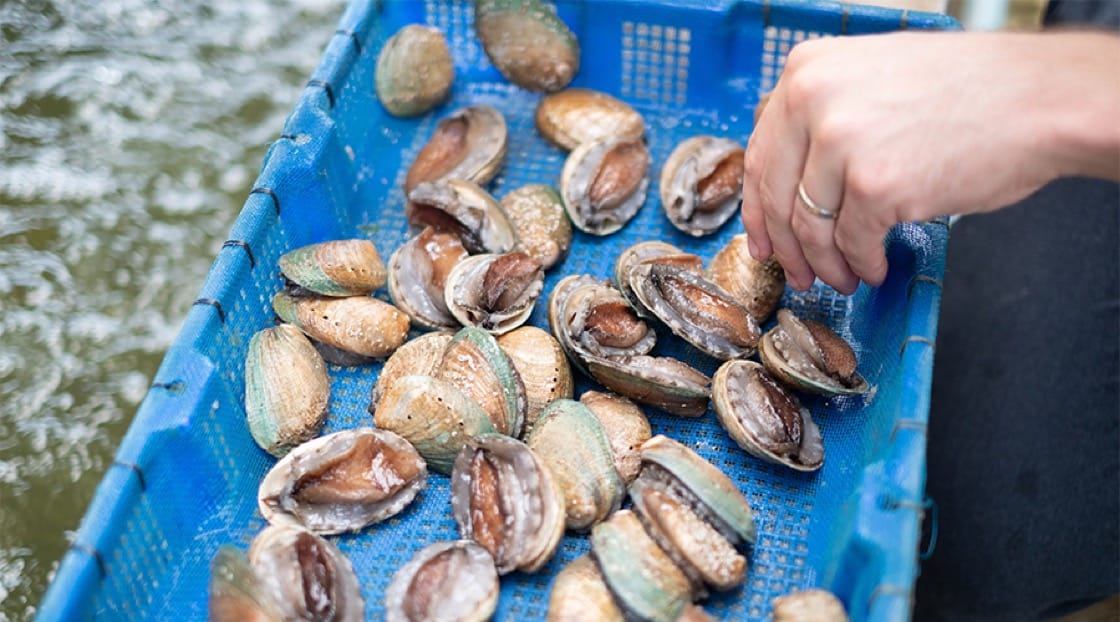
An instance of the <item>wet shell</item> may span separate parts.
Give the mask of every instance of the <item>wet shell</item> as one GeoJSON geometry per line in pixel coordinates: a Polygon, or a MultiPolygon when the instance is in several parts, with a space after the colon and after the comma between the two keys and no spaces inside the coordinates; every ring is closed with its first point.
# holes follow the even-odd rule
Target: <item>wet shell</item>
{"type": "Polygon", "coordinates": [[[607,281],[587,275],[570,275],[560,280],[553,288],[549,301],[549,317],[550,329],[572,361],[580,365],[587,356],[608,357],[643,355],[651,351],[656,343],[656,333],[647,323],[637,316],[618,290],[607,281]]]}
{"type": "Polygon", "coordinates": [[[552,583],[549,599],[547,622],[584,622],[588,620],[594,620],[598,622],[624,622],[625,618],[614,602],[613,597],[603,580],[596,563],[589,555],[583,555],[574,560],[558,572],[552,583]]]}
{"type": "Polygon", "coordinates": [[[245,366],[245,395],[244,402],[249,430],[254,439],[261,448],[275,456],[282,456],[292,447],[317,435],[326,419],[330,394],[329,376],[324,361],[304,334],[289,323],[258,331],[251,339],[245,366]]]}
{"type": "Polygon", "coordinates": [[[675,148],[662,168],[659,185],[661,202],[670,221],[677,229],[696,237],[716,232],[739,208],[743,181],[743,149],[736,141],[710,136],[697,136],[683,142],[675,148]]]}
{"type": "Polygon", "coordinates": [[[611,445],[615,468],[624,482],[628,484],[638,476],[641,467],[640,456],[640,448],[652,435],[650,423],[640,408],[628,398],[612,393],[593,391],[586,391],[578,400],[589,408],[601,425],[611,445]]]}
{"type": "Polygon", "coordinates": [[[589,358],[586,363],[589,373],[605,387],[641,403],[681,416],[698,418],[706,412],[709,400],[711,379],[700,371],[673,357],[635,356],[624,356],[607,358],[589,358]]]}
{"type": "Polygon", "coordinates": [[[680,442],[663,435],[656,435],[641,447],[643,470],[650,468],[650,476],[664,475],[680,484],[682,490],[708,510],[721,531],[738,546],[744,544],[753,544],[757,538],[757,528],[752,510],[742,493],[731,479],[714,465],[680,442]]]}
{"type": "Polygon", "coordinates": [[[760,359],[770,373],[787,385],[799,390],[822,395],[854,395],[868,392],[869,384],[857,371],[857,359],[850,345],[827,326],[812,320],[802,320],[787,309],[780,309],[777,314],[778,324],[763,338],[760,353],[760,359]]]}
{"type": "Polygon", "coordinates": [[[357,428],[336,432],[307,442],[297,447],[274,465],[261,482],[258,492],[258,505],[263,517],[274,524],[295,522],[318,534],[332,534],[359,530],[396,514],[406,507],[426,485],[427,468],[423,459],[405,439],[390,431],[370,428],[357,428]]]}
{"type": "Polygon", "coordinates": [[[513,224],[518,242],[517,248],[527,253],[541,264],[542,268],[546,270],[565,258],[571,246],[572,235],[571,224],[564,210],[563,203],[558,192],[550,186],[539,184],[530,184],[510,192],[501,199],[501,205],[513,224]]]}
{"type": "Polygon", "coordinates": [[[639,317],[652,317],[639,300],[630,285],[630,273],[633,268],[648,263],[662,263],[674,265],[684,269],[699,273],[703,272],[703,259],[693,253],[687,253],[671,244],[654,240],[649,240],[632,245],[618,255],[613,270],[614,282],[623,296],[632,306],[639,317]]]}
{"type": "Polygon", "coordinates": [[[454,334],[449,331],[437,331],[420,335],[406,342],[387,359],[378,374],[376,383],[371,393],[369,411],[373,413],[380,397],[397,378],[406,375],[434,375],[446,349],[454,334]]]}
{"type": "Polygon", "coordinates": [[[644,465],[641,475],[631,484],[629,492],[633,507],[649,534],[689,577],[696,591],[702,593],[707,586],[724,592],[744,582],[748,560],[738,551],[756,538],[756,530],[751,511],[745,499],[732,482],[715,467],[686,447],[666,437],[657,436],[643,448],[644,465]]]}
{"type": "Polygon", "coordinates": [[[452,511],[462,537],[476,541],[493,555],[499,575],[504,575],[515,570],[533,572],[540,569],[552,556],[559,543],[564,527],[564,497],[550,470],[527,445],[513,438],[496,434],[482,434],[470,440],[456,458],[451,478],[452,511]]]}
{"type": "Polygon", "coordinates": [[[429,469],[448,475],[458,453],[469,440],[479,434],[496,432],[488,414],[452,384],[429,376],[409,375],[398,378],[382,396],[375,410],[374,421],[377,427],[395,432],[410,442],[427,462],[429,469]]]}
{"type": "Polygon", "coordinates": [[[647,264],[633,267],[629,273],[629,283],[640,303],[667,326],[675,334],[711,356],[725,360],[750,356],[756,351],[761,332],[755,319],[726,292],[697,273],[668,264],[647,264]]]}
{"type": "Polygon", "coordinates": [[[442,233],[428,227],[399,247],[390,258],[388,280],[388,291],[395,305],[408,316],[413,324],[424,329],[458,327],[459,323],[449,311],[444,300],[444,290],[447,277],[454,265],[469,255],[456,234],[442,233]]]}
{"type": "Polygon", "coordinates": [[[540,264],[522,251],[500,254],[482,254],[469,257],[458,263],[448,276],[445,287],[445,302],[452,315],[465,326],[474,326],[499,335],[514,329],[527,321],[542,289],[544,276],[540,264]]]}
{"type": "Polygon", "coordinates": [[[635,140],[641,139],[644,133],[644,120],[641,115],[625,102],[605,93],[584,88],[570,88],[543,97],[538,104],[535,115],[536,128],[545,139],[565,150],[571,150],[583,143],[616,137],[635,140]]]}
{"type": "Polygon", "coordinates": [[[609,439],[595,415],[582,403],[568,399],[554,401],[548,405],[525,440],[528,445],[551,470],[563,491],[566,502],[566,523],[568,528],[577,531],[586,530],[618,509],[625,494],[625,486],[614,467],[614,458],[609,439]]]}
{"type": "Polygon", "coordinates": [[[607,235],[619,230],[635,216],[644,203],[649,180],[650,154],[643,141],[624,138],[611,138],[606,140],[583,143],[570,153],[562,170],[560,192],[569,217],[577,228],[594,235],[607,235]]]}
{"type": "Polygon", "coordinates": [[[608,283],[587,275],[572,275],[555,284],[549,303],[549,323],[552,332],[572,362],[607,388],[632,399],[682,416],[699,416],[706,411],[709,395],[709,377],[675,358],[646,356],[656,343],[656,336],[652,328],[639,318],[617,290],[608,283]]]}
{"type": "Polygon", "coordinates": [[[507,355],[521,378],[526,391],[527,407],[521,437],[526,436],[547,404],[556,399],[573,397],[573,378],[569,363],[559,343],[548,332],[534,326],[524,325],[497,337],[498,344],[507,355]]]}
{"type": "Polygon", "coordinates": [[[512,83],[532,91],[556,91],[566,86],[578,72],[580,61],[580,52],[577,38],[557,16],[552,8],[537,0],[476,0],[474,22],[478,37],[486,54],[496,69],[512,83]]]}
{"type": "Polygon", "coordinates": [[[475,183],[460,179],[450,179],[443,181],[420,184],[408,194],[409,201],[406,207],[406,216],[413,230],[418,231],[429,225],[439,231],[456,235],[468,253],[505,253],[511,251],[517,242],[512,223],[495,199],[475,183]]]}
{"type": "Polygon", "coordinates": [[[630,494],[634,502],[633,510],[641,515],[647,532],[689,577],[696,591],[706,594],[706,585],[723,592],[744,583],[748,561],[709,523],[686,503],[661,490],[644,485],[639,478],[631,488],[630,494]]]}
{"type": "Polygon", "coordinates": [[[409,318],[394,306],[378,299],[366,296],[357,296],[342,298],[318,298],[295,297],[281,291],[273,297],[272,304],[274,310],[281,319],[296,326],[312,339],[344,352],[358,355],[360,361],[385,358],[404,342],[407,337],[409,318]]]}
{"type": "Polygon", "coordinates": [[[250,565],[264,589],[272,593],[286,620],[319,620],[335,622],[358,622],[365,619],[365,604],[359,583],[349,559],[331,542],[305,529],[289,525],[267,527],[257,535],[249,549],[248,557],[250,565]]]}
{"type": "Polygon", "coordinates": [[[648,535],[633,512],[621,509],[608,520],[595,526],[592,531],[591,540],[592,553],[603,577],[617,603],[631,618],[660,622],[675,622],[692,599],[691,587],[688,578],[648,535]]]}
{"type": "Polygon", "coordinates": [[[279,258],[278,264],[283,275],[288,282],[288,293],[343,297],[347,296],[368,295],[385,285],[387,275],[385,266],[375,246],[369,240],[359,239],[325,241],[289,251],[279,258]]]}
{"type": "Polygon", "coordinates": [[[494,560],[485,549],[471,541],[461,540],[452,542],[440,542],[431,544],[418,551],[409,562],[397,570],[385,592],[386,611],[385,618],[387,622],[480,622],[490,619],[496,609],[499,593],[499,578],[494,567],[494,560]]]}
{"type": "Polygon", "coordinates": [[[454,68],[449,47],[443,33],[439,29],[412,24],[403,27],[387,40],[378,57],[375,78],[375,88],[378,99],[391,114],[400,117],[410,117],[424,114],[446,99],[454,80],[454,68]]]}
{"type": "Polygon", "coordinates": [[[760,263],[749,254],[748,237],[745,233],[734,236],[711,260],[705,274],[708,279],[729,293],[738,302],[760,323],[768,319],[779,304],[784,291],[786,281],[784,271],[774,256],[760,263]]]}
{"type": "Polygon", "coordinates": [[[497,109],[487,105],[474,105],[457,110],[440,121],[429,140],[416,156],[406,175],[404,188],[406,196],[421,183],[457,179],[469,181],[482,186],[494,178],[504,159],[508,146],[508,129],[505,119],[497,109]]]}
{"type": "Polygon", "coordinates": [[[492,335],[484,330],[472,327],[467,327],[460,330],[448,344],[437,367],[435,377],[453,384],[488,413],[497,432],[516,437],[520,435],[527,406],[526,392],[522,380],[513,364],[492,335]]]}
{"type": "Polygon", "coordinates": [[[830,592],[822,589],[810,589],[789,594],[773,599],[773,622],[848,622],[848,617],[844,607],[840,600],[830,592]]]}
{"type": "Polygon", "coordinates": [[[281,620],[280,607],[271,594],[262,588],[261,583],[242,552],[230,545],[221,545],[211,562],[211,576],[208,593],[208,619],[212,622],[242,622],[249,620],[272,622],[281,620]]]}
{"type": "Polygon", "coordinates": [[[750,454],[773,463],[782,464],[799,471],[811,471],[819,469],[824,460],[824,447],[820,432],[807,409],[802,406],[794,394],[784,388],[758,363],[738,360],[725,363],[718,369],[713,379],[712,400],[717,419],[735,442],[750,454]]]}

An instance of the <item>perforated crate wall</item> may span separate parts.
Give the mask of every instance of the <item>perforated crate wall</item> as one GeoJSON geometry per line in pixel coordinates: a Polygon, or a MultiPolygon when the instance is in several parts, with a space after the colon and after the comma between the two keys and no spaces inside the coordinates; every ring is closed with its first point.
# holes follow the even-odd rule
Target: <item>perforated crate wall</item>
{"type": "MultiPolygon", "coordinates": [[[[348,6],[318,68],[263,164],[260,176],[165,360],[40,609],[41,619],[205,619],[209,561],[219,546],[229,542],[245,549],[264,523],[256,509],[256,485],[275,460],[257,448],[246,431],[242,404],[244,354],[252,333],[273,323],[270,298],[281,286],[275,261],[284,251],[326,238],[369,237],[386,259],[407,237],[401,186],[405,170],[441,118],[459,106],[486,102],[506,115],[511,138],[506,162],[489,189],[497,198],[526,183],[557,184],[566,154],[542,141],[532,126],[539,96],[506,83],[490,65],[474,35],[469,2],[353,0],[348,6]],[[430,115],[408,121],[387,116],[373,95],[373,66],[384,40],[406,23],[426,23],[447,32],[458,71],[452,99],[430,115]]],[[[773,597],[819,584],[840,594],[855,621],[905,619],[917,569],[924,476],[924,434],[946,228],[935,224],[899,226],[889,237],[890,274],[884,286],[845,297],[820,284],[804,294],[787,290],[782,304],[837,329],[852,342],[873,391],[862,397],[805,399],[825,435],[826,463],[817,474],[795,473],[748,456],[729,439],[710,412],[695,420],[646,409],[655,431],[681,440],[733,477],[756,512],[759,534],[745,585],[704,602],[711,614],[726,619],[768,620],[773,597]]],[[[583,65],[573,84],[607,91],[629,102],[644,115],[654,175],[644,208],[621,232],[601,239],[577,232],[569,257],[547,275],[544,297],[565,274],[586,273],[607,278],[617,253],[639,240],[660,239],[707,258],[743,228],[736,219],[710,237],[696,240],[670,227],[660,204],[656,174],[675,144],[705,132],[747,141],[757,97],[773,87],[790,46],[807,37],[924,27],[954,27],[945,17],[826,3],[716,2],[606,0],[601,2],[555,2],[555,9],[580,39],[583,65]]],[[[403,514],[356,534],[334,538],[358,570],[370,620],[383,617],[382,592],[396,569],[428,542],[456,538],[445,476],[431,475],[428,487],[403,514]]],[[[540,573],[504,577],[497,620],[544,619],[551,580],[562,566],[588,550],[587,535],[567,534],[554,558],[540,573]]],[[[366,407],[380,365],[348,369],[331,367],[332,404],[326,432],[373,423],[366,407]]],[[[656,353],[675,355],[711,374],[715,362],[663,332],[656,353]]],[[[547,329],[543,298],[529,322],[547,329]]],[[[596,385],[580,377],[577,394],[596,385]]]]}

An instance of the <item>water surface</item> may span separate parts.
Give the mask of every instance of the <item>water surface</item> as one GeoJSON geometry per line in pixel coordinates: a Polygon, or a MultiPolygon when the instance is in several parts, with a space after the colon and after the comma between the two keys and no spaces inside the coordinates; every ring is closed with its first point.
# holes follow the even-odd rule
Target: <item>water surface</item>
{"type": "Polygon", "coordinates": [[[243,0],[236,2],[101,0],[50,2],[0,0],[0,622],[30,619],[166,350],[174,337],[255,178],[268,143],[275,138],[331,35],[344,4],[338,0],[243,0]]]}

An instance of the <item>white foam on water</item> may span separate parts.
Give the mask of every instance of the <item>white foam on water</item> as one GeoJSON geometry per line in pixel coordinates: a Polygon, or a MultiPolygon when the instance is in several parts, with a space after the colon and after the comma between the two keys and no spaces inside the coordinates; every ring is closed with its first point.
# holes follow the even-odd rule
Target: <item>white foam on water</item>
{"type": "Polygon", "coordinates": [[[29,619],[67,545],[65,532],[76,527],[136,408],[146,394],[162,355],[174,338],[250,188],[268,144],[274,140],[330,38],[344,4],[335,0],[152,3],[145,0],[85,0],[45,5],[0,4],[0,180],[0,451],[0,622],[29,619]],[[45,499],[51,499],[51,515],[41,516],[45,499]]]}

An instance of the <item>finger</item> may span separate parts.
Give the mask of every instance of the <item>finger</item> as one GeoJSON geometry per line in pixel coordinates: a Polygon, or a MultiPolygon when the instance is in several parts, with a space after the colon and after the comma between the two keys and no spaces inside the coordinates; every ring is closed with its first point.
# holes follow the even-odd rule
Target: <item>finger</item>
{"type": "Polygon", "coordinates": [[[744,175],[744,179],[750,179],[752,200],[757,187],[757,200],[763,220],[762,227],[757,224],[758,215],[749,213],[754,209],[744,206],[752,226],[765,232],[767,239],[756,239],[755,243],[761,255],[769,256],[771,250],[785,270],[788,283],[796,289],[805,290],[812,285],[815,275],[803,256],[799,245],[791,229],[791,217],[796,189],[808,147],[808,134],[803,123],[796,115],[792,115],[785,99],[786,93],[780,80],[778,87],[773,93],[748,144],[744,175]]]}
{"type": "Polygon", "coordinates": [[[758,188],[758,175],[748,175],[749,170],[758,170],[756,166],[748,164],[748,159],[753,157],[748,143],[748,148],[744,154],[744,172],[741,211],[741,218],[748,236],[748,249],[753,258],[759,261],[763,261],[772,255],[772,249],[767,231],[758,188]]]}
{"type": "MultiPolygon", "coordinates": [[[[765,148],[758,146],[766,140],[759,128],[759,118],[756,118],[754,129],[748,140],[744,155],[743,189],[741,211],[741,217],[748,236],[748,248],[753,258],[759,261],[763,261],[772,255],[772,248],[766,226],[763,208],[759,190],[761,181],[765,148]]],[[[760,115],[762,110],[755,109],[760,115]]]]}
{"type": "Polygon", "coordinates": [[[800,291],[807,291],[812,285],[816,276],[801,251],[800,246],[792,231],[788,214],[782,214],[780,223],[771,219],[771,215],[767,213],[767,227],[770,232],[775,256],[783,268],[786,276],[787,283],[793,288],[800,291]]]}
{"type": "MultiPolygon", "coordinates": [[[[773,253],[765,227],[765,219],[760,207],[757,184],[757,175],[752,175],[753,183],[744,185],[744,199],[740,204],[744,226],[748,233],[747,239],[748,249],[752,257],[758,261],[764,261],[773,253]],[[752,228],[757,231],[757,235],[751,235],[752,228]],[[761,243],[756,243],[755,238],[760,239],[761,243]]],[[[761,96],[753,112],[753,127],[757,128],[762,114],[772,95],[771,90],[761,96]]],[[[744,169],[747,170],[747,159],[749,154],[744,150],[744,169]]],[[[757,168],[752,166],[752,171],[757,168]]]]}
{"type": "Polygon", "coordinates": [[[835,217],[829,217],[810,208],[815,207],[837,214],[843,199],[843,164],[836,151],[822,148],[823,142],[810,142],[808,154],[791,220],[792,230],[797,238],[803,255],[814,273],[823,281],[845,295],[853,294],[860,281],[836,246],[834,238],[836,223],[835,217]],[[806,196],[800,195],[802,188],[806,196]]]}
{"type": "Polygon", "coordinates": [[[853,272],[866,283],[876,287],[881,285],[886,276],[888,266],[883,241],[890,226],[887,222],[875,215],[879,212],[851,198],[851,193],[847,193],[838,216],[834,238],[836,246],[853,272]]]}

